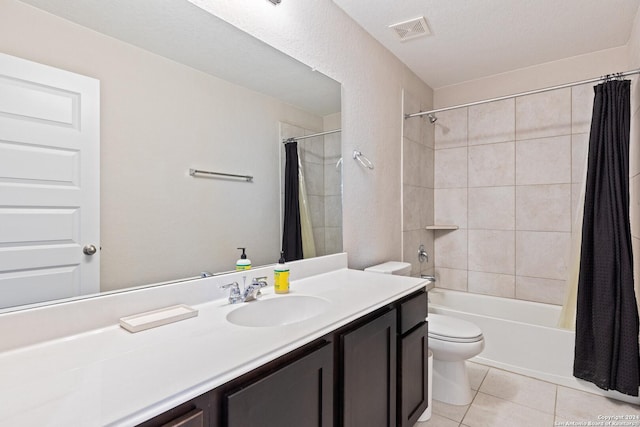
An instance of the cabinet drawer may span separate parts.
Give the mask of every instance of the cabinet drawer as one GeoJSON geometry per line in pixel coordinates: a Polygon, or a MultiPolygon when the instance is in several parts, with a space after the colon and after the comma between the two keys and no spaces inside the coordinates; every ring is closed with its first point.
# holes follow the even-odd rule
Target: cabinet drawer
{"type": "Polygon", "coordinates": [[[213,396],[213,392],[208,392],[155,417],[140,424],[136,427],[202,427],[210,425],[210,412],[213,396]]]}
{"type": "Polygon", "coordinates": [[[427,292],[422,292],[417,295],[411,297],[400,304],[400,322],[399,326],[401,336],[417,325],[424,321],[427,316],[427,292]]]}
{"type": "Polygon", "coordinates": [[[162,427],[204,427],[204,413],[201,409],[196,409],[183,416],[162,425],[162,427]]]}

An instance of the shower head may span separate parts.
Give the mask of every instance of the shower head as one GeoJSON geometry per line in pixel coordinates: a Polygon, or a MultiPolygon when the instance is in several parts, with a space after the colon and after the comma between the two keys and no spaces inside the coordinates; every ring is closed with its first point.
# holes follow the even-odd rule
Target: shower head
{"type": "Polygon", "coordinates": [[[430,113],[428,114],[427,115],[428,119],[431,124],[434,124],[438,119],[434,114],[430,113]]]}

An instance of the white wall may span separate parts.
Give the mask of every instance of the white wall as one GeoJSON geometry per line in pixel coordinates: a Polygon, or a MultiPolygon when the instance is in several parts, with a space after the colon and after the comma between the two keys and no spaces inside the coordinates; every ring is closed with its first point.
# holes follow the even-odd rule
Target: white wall
{"type": "MultiPolygon", "coordinates": [[[[631,121],[630,144],[630,175],[631,179],[630,188],[630,210],[631,230],[633,238],[634,262],[634,277],[636,289],[636,298],[640,303],[640,78],[637,74],[632,80],[631,91],[631,121]]],[[[633,30],[627,47],[628,53],[629,67],[632,69],[640,69],[640,13],[638,13],[635,18],[633,30]]]]}
{"type": "Polygon", "coordinates": [[[277,262],[280,248],[279,223],[278,122],[283,121],[322,130],[323,119],[269,98],[63,20],[13,0],[1,0],[0,5],[0,51],[12,55],[97,78],[101,83],[101,199],[102,291],[197,275],[202,271],[232,270],[238,255],[236,247],[245,246],[255,265],[277,262]],[[256,176],[253,183],[189,177],[187,171],[194,168],[256,176]],[[232,222],[243,226],[229,227],[232,222]]]}
{"type": "Polygon", "coordinates": [[[221,18],[342,83],[343,87],[342,107],[343,181],[343,228],[344,248],[349,254],[349,267],[360,268],[386,260],[402,258],[401,243],[401,176],[402,88],[407,87],[422,100],[431,102],[431,89],[419,80],[395,57],[360,27],[330,0],[284,0],[278,7],[265,0],[237,0],[233,1],[191,0],[195,4],[207,9],[221,18]],[[350,157],[354,148],[361,151],[376,165],[373,171],[365,170],[350,157]]]}

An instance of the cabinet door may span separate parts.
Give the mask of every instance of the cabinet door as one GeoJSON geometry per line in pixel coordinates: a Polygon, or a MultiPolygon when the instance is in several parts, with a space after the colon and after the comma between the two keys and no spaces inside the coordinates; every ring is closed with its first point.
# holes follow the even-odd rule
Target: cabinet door
{"type": "Polygon", "coordinates": [[[340,336],[342,364],[342,374],[343,388],[341,420],[343,427],[392,427],[396,425],[396,313],[395,309],[354,330],[340,336]]]}
{"type": "Polygon", "coordinates": [[[226,426],[231,427],[273,427],[277,426],[316,427],[329,427],[333,425],[333,344],[325,343],[323,347],[234,392],[225,395],[223,399],[226,407],[226,426]]]}
{"type": "Polygon", "coordinates": [[[428,322],[424,322],[401,339],[399,360],[401,364],[398,379],[399,394],[398,399],[398,426],[413,426],[427,407],[428,379],[428,322]]]}

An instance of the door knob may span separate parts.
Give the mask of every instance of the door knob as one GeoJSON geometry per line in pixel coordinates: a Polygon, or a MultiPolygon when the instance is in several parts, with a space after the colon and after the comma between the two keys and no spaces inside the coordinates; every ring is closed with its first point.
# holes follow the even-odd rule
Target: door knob
{"type": "Polygon", "coordinates": [[[85,245],[83,248],[83,253],[90,256],[95,254],[97,252],[97,248],[93,245],[85,245]]]}

